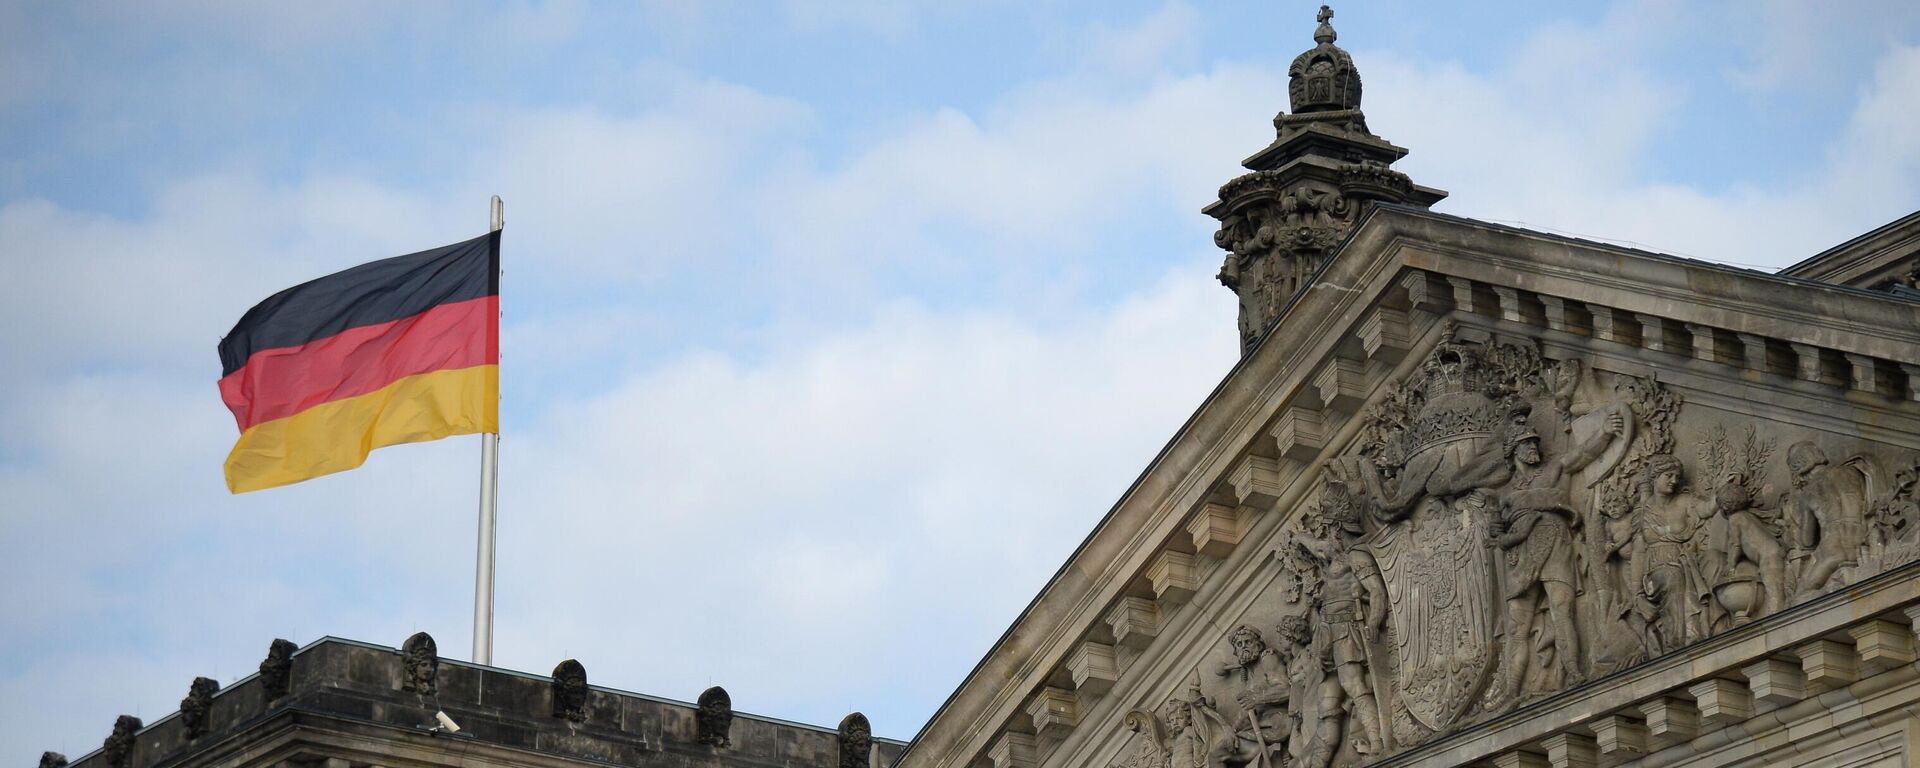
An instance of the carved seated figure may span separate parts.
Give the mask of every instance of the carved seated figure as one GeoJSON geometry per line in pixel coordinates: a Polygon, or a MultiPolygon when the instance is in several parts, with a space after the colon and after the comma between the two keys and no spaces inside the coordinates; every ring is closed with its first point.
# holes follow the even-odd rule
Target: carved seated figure
{"type": "Polygon", "coordinates": [[[1742,474],[1734,473],[1728,476],[1714,495],[1715,511],[1726,518],[1726,532],[1719,578],[1713,586],[1715,597],[1730,614],[1731,622],[1737,626],[1750,620],[1783,609],[1787,603],[1784,547],[1780,543],[1782,531],[1780,510],[1756,506],[1742,474]],[[1758,582],[1764,602],[1744,597],[1754,581],[1758,582]]]}

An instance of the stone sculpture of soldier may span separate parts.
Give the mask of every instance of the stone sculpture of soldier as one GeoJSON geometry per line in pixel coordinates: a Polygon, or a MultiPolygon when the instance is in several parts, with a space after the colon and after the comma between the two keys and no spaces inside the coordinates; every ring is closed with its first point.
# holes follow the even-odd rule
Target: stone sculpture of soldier
{"type": "Polygon", "coordinates": [[[1606,428],[1561,456],[1548,460],[1542,453],[1540,436],[1529,428],[1514,429],[1505,437],[1505,451],[1512,465],[1510,477],[1501,492],[1504,514],[1491,520],[1490,532],[1501,547],[1509,552],[1505,597],[1507,603],[1505,643],[1502,652],[1504,696],[1510,701],[1520,698],[1530,655],[1528,629],[1544,596],[1550,625],[1550,634],[1561,668],[1575,681],[1586,676],[1581,642],[1574,614],[1577,581],[1571,533],[1579,518],[1569,500],[1569,476],[1599,457],[1612,440],[1624,430],[1623,417],[1617,412],[1608,415],[1606,428]]]}

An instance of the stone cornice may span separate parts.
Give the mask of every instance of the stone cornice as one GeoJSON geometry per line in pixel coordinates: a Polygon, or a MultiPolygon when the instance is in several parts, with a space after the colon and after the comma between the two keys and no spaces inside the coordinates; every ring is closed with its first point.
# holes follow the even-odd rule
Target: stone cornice
{"type": "Polygon", "coordinates": [[[1874,283],[1893,277],[1893,267],[1910,264],[1920,253],[1920,211],[1916,211],[1784,269],[1779,274],[1786,276],[1858,287],[1873,287],[1874,283]]]}

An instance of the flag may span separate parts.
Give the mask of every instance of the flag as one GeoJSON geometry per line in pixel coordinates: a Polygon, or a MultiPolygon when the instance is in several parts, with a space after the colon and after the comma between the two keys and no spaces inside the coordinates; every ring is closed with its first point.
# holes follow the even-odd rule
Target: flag
{"type": "Polygon", "coordinates": [[[358,467],[373,448],[498,430],[499,231],[473,240],[365,264],[281,291],[248,310],[218,346],[224,371],[218,386],[242,433],[225,463],[226,480],[233,494],[274,487],[358,467]]]}

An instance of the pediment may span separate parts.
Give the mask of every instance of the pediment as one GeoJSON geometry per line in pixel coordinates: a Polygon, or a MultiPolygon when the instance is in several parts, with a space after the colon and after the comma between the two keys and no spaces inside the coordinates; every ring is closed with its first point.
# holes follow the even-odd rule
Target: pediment
{"type": "Polygon", "coordinates": [[[1602,749],[1616,713],[1632,707],[1626,735],[1672,742],[1687,722],[1723,722],[1792,691],[1767,685],[1913,659],[1911,631],[1884,618],[1914,601],[1920,546],[1920,305],[1872,293],[1483,224],[1410,208],[1377,207],[1175,437],[916,739],[901,765],[932,768],[1110,765],[1163,766],[1458,764],[1517,749],[1602,749]],[[1835,658],[1757,681],[1728,674],[1805,646],[1835,658]],[[1666,710],[1666,691],[1704,685],[1683,712],[1666,710]]]}

